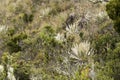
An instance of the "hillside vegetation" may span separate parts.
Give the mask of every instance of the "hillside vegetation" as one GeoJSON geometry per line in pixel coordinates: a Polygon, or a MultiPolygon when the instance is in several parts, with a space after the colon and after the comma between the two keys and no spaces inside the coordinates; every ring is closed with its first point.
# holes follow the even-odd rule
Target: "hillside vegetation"
{"type": "Polygon", "coordinates": [[[0,80],[120,80],[120,27],[119,29],[120,23],[120,0],[1,0],[0,3],[0,80]]]}

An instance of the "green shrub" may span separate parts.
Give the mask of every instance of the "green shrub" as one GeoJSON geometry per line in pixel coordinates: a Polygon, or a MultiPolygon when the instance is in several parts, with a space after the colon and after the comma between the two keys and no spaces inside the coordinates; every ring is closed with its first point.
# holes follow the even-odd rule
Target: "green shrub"
{"type": "Polygon", "coordinates": [[[20,61],[16,64],[14,73],[16,78],[20,80],[30,80],[30,75],[31,73],[30,68],[30,64],[23,60],[18,60],[20,61]]]}
{"type": "Polygon", "coordinates": [[[106,9],[107,12],[109,16],[113,21],[114,23],[114,27],[117,32],[120,33],[120,1],[118,0],[109,0],[111,1],[107,4],[106,9]]]}
{"type": "Polygon", "coordinates": [[[20,41],[27,38],[27,35],[24,33],[18,33],[20,34],[15,34],[14,36],[13,33],[11,37],[10,35],[10,39],[6,41],[6,45],[10,53],[21,51],[21,46],[19,44],[20,41]]]}
{"type": "Polygon", "coordinates": [[[8,41],[7,44],[8,49],[10,53],[21,51],[21,47],[19,45],[12,41],[8,41]]]}
{"type": "Polygon", "coordinates": [[[25,23],[27,23],[32,22],[34,17],[33,14],[28,14],[24,13],[23,19],[25,23]]]}
{"type": "Polygon", "coordinates": [[[106,65],[106,69],[109,68],[113,71],[110,73],[111,72],[107,73],[112,76],[114,79],[115,80],[119,80],[120,78],[120,57],[119,59],[120,55],[120,52],[119,54],[120,50],[120,45],[116,45],[116,48],[110,52],[109,53],[108,55],[107,53],[107,59],[106,57],[107,60],[106,65]]]}

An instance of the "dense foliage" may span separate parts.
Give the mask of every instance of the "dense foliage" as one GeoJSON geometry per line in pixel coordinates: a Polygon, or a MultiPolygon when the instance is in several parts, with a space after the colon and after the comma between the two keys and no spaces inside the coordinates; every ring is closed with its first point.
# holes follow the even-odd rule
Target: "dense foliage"
{"type": "Polygon", "coordinates": [[[114,22],[114,26],[117,32],[120,32],[120,1],[118,0],[112,0],[108,3],[110,4],[107,4],[106,9],[109,16],[113,21],[114,22]]]}

